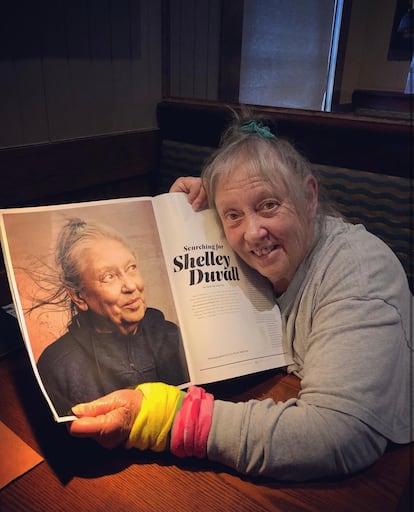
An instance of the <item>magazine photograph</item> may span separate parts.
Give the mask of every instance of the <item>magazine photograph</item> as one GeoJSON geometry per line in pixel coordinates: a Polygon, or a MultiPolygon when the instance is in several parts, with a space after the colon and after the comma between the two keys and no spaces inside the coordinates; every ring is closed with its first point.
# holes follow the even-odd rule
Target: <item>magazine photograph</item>
{"type": "Polygon", "coordinates": [[[281,340],[280,315],[267,282],[242,263],[227,244],[213,211],[194,212],[181,193],[157,196],[5,210],[1,211],[2,246],[18,320],[36,377],[56,421],[72,420],[71,408],[78,403],[90,401],[118,389],[132,387],[144,382],[159,381],[185,388],[192,384],[206,384],[288,364],[281,340]],[[258,340],[253,346],[250,339],[258,340]]]}

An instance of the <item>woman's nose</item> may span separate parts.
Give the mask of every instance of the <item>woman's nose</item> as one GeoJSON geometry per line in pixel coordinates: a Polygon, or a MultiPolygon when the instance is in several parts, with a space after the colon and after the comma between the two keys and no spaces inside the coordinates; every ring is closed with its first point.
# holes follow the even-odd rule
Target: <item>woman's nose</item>
{"type": "Polygon", "coordinates": [[[252,214],[246,218],[245,229],[244,237],[246,241],[253,242],[260,240],[267,235],[267,231],[263,224],[262,220],[259,215],[252,214]]]}
{"type": "Polygon", "coordinates": [[[135,279],[127,275],[125,275],[123,279],[122,285],[122,289],[126,291],[133,291],[137,288],[139,287],[138,284],[135,279]]]}

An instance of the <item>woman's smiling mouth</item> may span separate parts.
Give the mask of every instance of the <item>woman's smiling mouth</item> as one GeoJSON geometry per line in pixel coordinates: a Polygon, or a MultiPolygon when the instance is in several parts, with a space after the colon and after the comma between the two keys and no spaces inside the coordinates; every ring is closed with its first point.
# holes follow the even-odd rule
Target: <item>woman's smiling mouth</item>
{"type": "Polygon", "coordinates": [[[134,309],[138,307],[139,307],[141,300],[140,298],[136,298],[126,303],[123,307],[125,308],[134,309]]]}
{"type": "Polygon", "coordinates": [[[273,251],[278,248],[278,245],[275,244],[275,245],[270,246],[252,250],[251,252],[257,256],[260,257],[265,256],[269,254],[273,251]]]}

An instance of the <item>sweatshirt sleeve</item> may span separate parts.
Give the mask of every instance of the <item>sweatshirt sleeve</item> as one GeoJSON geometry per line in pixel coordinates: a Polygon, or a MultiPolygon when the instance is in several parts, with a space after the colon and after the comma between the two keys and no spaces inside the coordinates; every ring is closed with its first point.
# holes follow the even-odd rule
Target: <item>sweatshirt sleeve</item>
{"type": "Polygon", "coordinates": [[[226,465],[241,473],[256,476],[265,476],[281,480],[299,481],[354,472],[367,466],[375,461],[384,451],[387,443],[385,438],[354,417],[331,410],[313,406],[296,399],[275,403],[271,398],[262,401],[252,400],[245,403],[234,403],[216,400],[214,407],[213,421],[208,442],[208,458],[226,465]]]}

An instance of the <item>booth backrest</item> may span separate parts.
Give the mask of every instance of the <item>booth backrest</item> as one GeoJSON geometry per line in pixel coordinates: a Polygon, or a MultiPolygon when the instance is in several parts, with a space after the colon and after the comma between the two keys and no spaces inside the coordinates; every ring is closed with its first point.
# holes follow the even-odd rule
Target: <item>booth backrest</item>
{"type": "Polygon", "coordinates": [[[414,284],[412,260],[413,254],[412,242],[413,228],[411,215],[413,205],[411,189],[411,179],[352,169],[325,166],[316,164],[314,169],[328,193],[329,197],[335,204],[340,212],[352,223],[361,223],[371,232],[379,237],[390,246],[399,258],[405,269],[412,289],[414,284]]]}
{"type": "Polygon", "coordinates": [[[161,141],[161,148],[158,181],[157,192],[162,193],[167,192],[176,179],[182,176],[199,176],[207,160],[216,148],[212,147],[185,143],[167,139],[161,141]]]}

